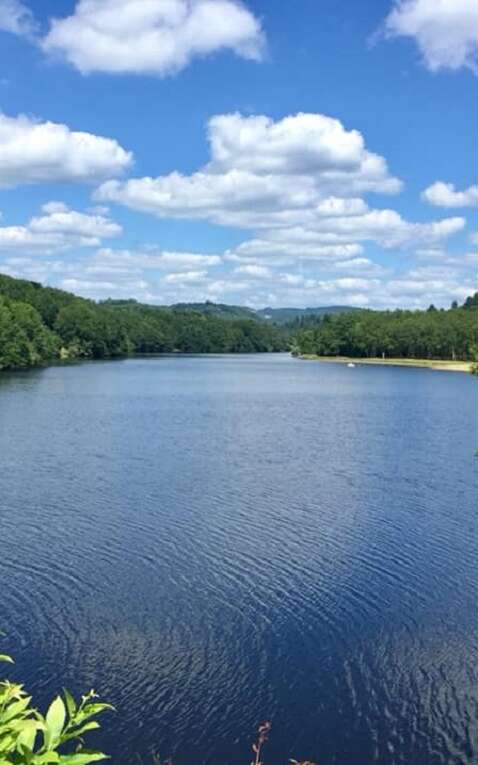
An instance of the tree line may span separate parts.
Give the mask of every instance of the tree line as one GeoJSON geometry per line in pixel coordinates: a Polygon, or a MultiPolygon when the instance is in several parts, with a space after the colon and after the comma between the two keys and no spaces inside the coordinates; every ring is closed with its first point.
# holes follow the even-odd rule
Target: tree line
{"type": "Polygon", "coordinates": [[[134,354],[173,353],[239,353],[276,352],[292,349],[294,353],[304,355],[458,360],[478,362],[478,293],[468,298],[460,308],[455,302],[450,310],[437,310],[432,306],[426,311],[382,311],[362,310],[318,316],[309,315],[298,318],[285,327],[239,313],[205,311],[183,305],[171,308],[143,305],[132,300],[97,303],[54,288],[44,287],[37,283],[0,275],[0,369],[23,369],[57,360],[114,358],[134,354]]]}
{"type": "Polygon", "coordinates": [[[356,312],[324,317],[315,321],[309,317],[306,324],[297,329],[294,342],[295,352],[303,355],[334,356],[347,356],[359,358],[374,358],[379,357],[421,359],[458,360],[468,361],[475,359],[478,342],[478,292],[461,307],[454,304],[450,310],[438,310],[432,306],[426,311],[408,311],[404,310],[386,311],[361,310],[356,312]]]}
{"type": "Polygon", "coordinates": [[[118,357],[131,354],[179,352],[188,353],[238,353],[275,352],[287,349],[286,335],[276,327],[253,319],[225,318],[202,314],[189,310],[179,310],[139,304],[133,301],[96,303],[57,289],[42,286],[36,283],[0,275],[0,369],[23,369],[61,359],[101,359],[118,357]]]}

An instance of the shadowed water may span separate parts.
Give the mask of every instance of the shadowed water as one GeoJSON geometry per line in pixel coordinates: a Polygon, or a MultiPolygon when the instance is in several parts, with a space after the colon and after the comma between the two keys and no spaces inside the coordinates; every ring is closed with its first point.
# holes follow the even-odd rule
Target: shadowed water
{"type": "Polygon", "coordinates": [[[410,369],[357,367],[299,362],[284,356],[140,359],[57,368],[0,377],[0,624],[9,634],[4,646],[18,658],[14,672],[43,704],[65,684],[76,692],[94,687],[119,709],[93,743],[107,748],[118,764],[133,763],[137,753],[148,763],[153,752],[174,757],[174,765],[248,765],[250,741],[258,722],[270,718],[274,727],[265,762],[279,765],[292,756],[327,765],[478,763],[478,459],[478,381],[465,375],[410,369]]]}

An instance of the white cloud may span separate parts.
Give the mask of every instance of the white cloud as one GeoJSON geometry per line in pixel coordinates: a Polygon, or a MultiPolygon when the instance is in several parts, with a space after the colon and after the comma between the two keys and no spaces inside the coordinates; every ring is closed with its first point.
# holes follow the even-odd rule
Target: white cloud
{"type": "MultiPolygon", "coordinates": [[[[394,270],[384,268],[365,256],[369,243],[387,250],[441,250],[447,239],[465,229],[466,221],[462,216],[420,223],[408,222],[394,209],[373,209],[360,195],[366,192],[388,193],[400,190],[402,184],[389,173],[385,159],[368,151],[361,133],[346,130],[340,122],[321,115],[300,114],[275,122],[265,117],[244,117],[234,113],[213,118],[209,124],[210,160],[203,168],[188,176],[175,173],[157,178],[135,178],[125,181],[107,181],[94,194],[99,202],[114,202],[164,218],[197,219],[253,231],[253,236],[222,255],[221,273],[206,276],[202,287],[209,294],[240,300],[243,292],[249,292],[251,304],[258,304],[268,296],[261,284],[272,286],[272,294],[283,303],[295,300],[299,305],[303,299],[323,302],[328,295],[334,302],[356,303],[380,294],[386,277],[393,277],[394,270]],[[278,274],[276,268],[287,269],[278,274]]],[[[153,255],[156,268],[172,271],[173,283],[179,269],[165,262],[164,254],[153,255]]],[[[189,256],[184,272],[206,270],[199,264],[189,263],[189,256]]]]}
{"type": "Polygon", "coordinates": [[[467,221],[461,217],[448,218],[427,223],[411,223],[406,221],[394,210],[372,210],[360,216],[324,220],[312,234],[316,234],[317,240],[338,241],[342,240],[372,241],[387,249],[394,248],[406,248],[415,246],[419,243],[431,244],[442,241],[464,229],[467,221]]]}
{"type": "Polygon", "coordinates": [[[272,274],[270,268],[263,265],[255,264],[245,264],[235,268],[234,273],[241,275],[245,275],[255,279],[270,279],[272,274]]]}
{"type": "Polygon", "coordinates": [[[395,6],[388,17],[385,26],[387,35],[394,37],[410,37],[417,42],[427,68],[434,72],[442,69],[457,70],[466,67],[478,75],[478,5],[476,0],[395,0],[395,6]]]}
{"type": "Polygon", "coordinates": [[[56,213],[63,213],[68,211],[68,206],[64,203],[60,201],[51,201],[42,205],[42,211],[48,215],[56,213]]]}
{"type": "Polygon", "coordinates": [[[453,183],[436,182],[426,189],[422,194],[423,200],[435,206],[453,208],[478,207],[478,185],[474,185],[462,191],[457,191],[453,183]]]}
{"type": "Polygon", "coordinates": [[[278,241],[271,231],[271,239],[251,239],[244,242],[233,250],[229,250],[225,255],[226,260],[243,261],[245,262],[267,257],[268,262],[276,262],[283,263],[290,262],[294,263],[299,259],[308,259],[314,261],[324,261],[331,260],[335,262],[343,259],[347,259],[362,254],[364,247],[360,244],[325,244],[297,242],[291,236],[291,241],[278,241]]]}
{"type": "Polygon", "coordinates": [[[241,293],[250,289],[252,284],[248,281],[234,280],[229,281],[225,279],[210,282],[207,286],[207,292],[216,297],[213,299],[219,299],[222,294],[241,293]]]}
{"type": "Polygon", "coordinates": [[[103,239],[118,237],[122,232],[122,227],[110,219],[102,216],[86,214],[71,210],[61,203],[49,203],[43,207],[45,215],[32,218],[27,225],[5,226],[0,226],[0,251],[5,252],[20,251],[26,253],[33,253],[41,255],[49,255],[76,247],[97,247],[101,245],[103,239]]]}
{"type": "Polygon", "coordinates": [[[167,304],[178,302],[212,300],[261,307],[268,305],[282,305],[313,306],[339,304],[391,308],[395,307],[424,308],[432,302],[439,306],[448,306],[453,299],[461,300],[476,289],[475,273],[477,257],[474,253],[461,257],[457,267],[450,265],[414,266],[401,273],[381,267],[366,257],[320,265],[318,269],[314,263],[306,262],[300,272],[279,270],[264,265],[260,268],[238,269],[231,265],[224,264],[221,270],[191,269],[184,271],[156,272],[142,268],[142,252],[138,251],[141,260],[136,264],[130,260],[114,259],[115,250],[111,250],[111,259],[101,256],[108,250],[102,250],[90,256],[79,258],[69,254],[67,259],[49,259],[10,255],[2,260],[1,272],[52,284],[92,298],[101,299],[108,297],[133,297],[144,302],[167,304]]]}
{"type": "Polygon", "coordinates": [[[171,273],[164,277],[164,281],[170,284],[186,283],[186,284],[204,281],[207,275],[207,271],[187,271],[185,272],[171,273]]]}
{"type": "Polygon", "coordinates": [[[33,16],[28,7],[19,0],[0,0],[0,30],[5,31],[22,36],[30,36],[34,30],[34,23],[33,16]]]}
{"type": "Polygon", "coordinates": [[[105,281],[97,280],[91,281],[79,278],[64,278],[59,282],[58,286],[65,290],[73,292],[77,294],[95,297],[102,299],[117,295],[130,296],[139,293],[144,294],[147,298],[147,291],[150,287],[149,283],[143,280],[133,281],[128,280],[126,284],[120,285],[115,281],[105,281]]]}
{"type": "Polygon", "coordinates": [[[427,223],[411,223],[405,220],[394,210],[384,210],[371,210],[363,215],[329,218],[325,218],[312,225],[267,230],[263,232],[263,238],[245,242],[237,248],[236,252],[245,255],[263,254],[282,255],[286,254],[319,259],[328,254],[330,258],[343,259],[362,252],[360,242],[373,242],[386,249],[401,248],[407,249],[421,245],[435,245],[444,241],[451,236],[463,230],[466,225],[466,220],[460,216],[427,223]]]}
{"type": "Polygon", "coordinates": [[[225,174],[213,174],[198,172],[191,176],[184,176],[176,172],[164,177],[132,179],[122,182],[112,180],[105,183],[94,193],[98,201],[118,202],[132,209],[153,214],[160,217],[209,220],[222,225],[235,225],[248,228],[257,226],[263,221],[269,222],[271,214],[284,217],[285,213],[301,211],[311,206],[318,197],[311,179],[305,178],[292,188],[288,179],[279,179],[269,176],[265,177],[237,170],[232,170],[225,174]]]}
{"type": "Polygon", "coordinates": [[[95,182],[120,173],[132,164],[132,155],[121,147],[115,140],[84,132],[76,132],[69,129],[66,125],[40,121],[27,116],[10,117],[0,113],[0,187],[11,187],[23,184],[61,182],[95,182]]]}
{"type": "Polygon", "coordinates": [[[195,271],[220,265],[222,261],[221,256],[185,252],[165,251],[158,248],[152,247],[134,250],[103,248],[96,255],[96,264],[116,268],[140,268],[148,270],[154,269],[180,271],[180,270],[195,271]]]}
{"type": "Polygon", "coordinates": [[[263,176],[296,176],[321,177],[324,186],[328,180],[332,185],[340,186],[344,180],[350,184],[356,183],[361,191],[370,190],[395,193],[400,190],[400,182],[389,176],[387,165],[384,158],[367,150],[362,134],[356,130],[346,130],[340,121],[321,114],[301,113],[275,122],[267,116],[254,116],[246,117],[237,113],[216,116],[210,120],[208,131],[211,150],[211,160],[208,171],[212,173],[226,173],[232,169],[263,176]]]}
{"type": "Polygon", "coordinates": [[[360,273],[364,276],[373,277],[385,276],[387,274],[387,270],[382,266],[372,261],[368,258],[354,258],[352,259],[338,262],[334,264],[336,271],[347,271],[351,273],[360,273]]]}
{"type": "Polygon", "coordinates": [[[165,217],[205,219],[223,225],[254,228],[300,224],[307,216],[311,221],[324,216],[344,216],[365,213],[366,203],[355,195],[367,192],[394,193],[401,189],[401,182],[389,174],[385,159],[367,150],[362,135],[357,131],[347,131],[339,121],[319,114],[299,114],[274,122],[266,117],[245,117],[239,114],[216,116],[210,120],[208,130],[211,158],[206,166],[188,177],[176,172],[156,178],[144,177],[121,182],[112,180],[102,184],[94,197],[101,202],[119,202],[133,209],[165,217]]]}
{"type": "Polygon", "coordinates": [[[432,303],[439,305],[448,305],[451,298],[464,299],[471,293],[472,286],[458,281],[454,279],[434,279],[426,278],[422,275],[418,278],[414,278],[408,274],[403,278],[399,278],[388,282],[385,286],[385,298],[391,298],[396,297],[399,303],[406,304],[409,300],[418,307],[423,307],[432,303]]]}
{"type": "Polygon", "coordinates": [[[246,59],[261,60],[265,42],[260,22],[240,0],[142,0],[79,0],[73,14],[66,18],[52,20],[50,31],[41,43],[46,52],[62,55],[74,66],[84,74],[96,71],[112,73],[147,73],[164,76],[180,71],[194,59],[227,49],[246,59]]]}

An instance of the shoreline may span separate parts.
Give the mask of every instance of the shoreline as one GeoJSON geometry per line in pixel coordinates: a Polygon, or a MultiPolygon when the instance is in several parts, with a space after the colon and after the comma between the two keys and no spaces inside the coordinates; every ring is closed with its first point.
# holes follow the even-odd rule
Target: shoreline
{"type": "Polygon", "coordinates": [[[356,366],[363,365],[394,366],[418,368],[430,369],[436,371],[445,371],[459,373],[471,373],[472,363],[463,361],[432,360],[422,359],[399,359],[391,358],[387,359],[377,358],[331,357],[327,357],[308,354],[302,354],[296,357],[300,360],[342,364],[354,363],[356,366]]]}

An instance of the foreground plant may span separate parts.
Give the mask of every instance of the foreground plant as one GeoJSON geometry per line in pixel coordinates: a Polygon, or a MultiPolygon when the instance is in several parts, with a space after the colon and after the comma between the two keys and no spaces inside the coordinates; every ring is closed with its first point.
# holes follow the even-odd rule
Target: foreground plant
{"type": "MultiPolygon", "coordinates": [[[[258,736],[256,741],[252,746],[252,750],[254,754],[254,758],[250,765],[264,765],[262,759],[262,751],[264,746],[268,741],[270,732],[272,728],[272,724],[269,722],[263,722],[258,729],[258,736]]],[[[307,761],[300,761],[293,759],[288,761],[293,765],[314,765],[314,763],[307,761]]]]}
{"type": "Polygon", "coordinates": [[[263,746],[267,743],[270,731],[272,727],[271,722],[265,722],[259,726],[258,731],[258,737],[256,742],[252,746],[252,750],[255,756],[253,762],[252,760],[251,765],[263,765],[261,758],[261,754],[263,746]]]}
{"type": "MultiPolygon", "coordinates": [[[[70,693],[64,689],[63,697],[57,696],[50,706],[45,716],[31,705],[32,697],[27,695],[22,685],[5,681],[0,682],[0,765],[85,765],[107,759],[105,753],[84,749],[83,735],[101,727],[95,718],[102,712],[114,709],[108,704],[95,702],[96,694],[92,691],[82,697],[80,703],[76,703],[70,693]]],[[[0,655],[0,662],[14,663],[9,656],[0,655]]]]}

